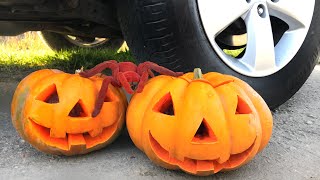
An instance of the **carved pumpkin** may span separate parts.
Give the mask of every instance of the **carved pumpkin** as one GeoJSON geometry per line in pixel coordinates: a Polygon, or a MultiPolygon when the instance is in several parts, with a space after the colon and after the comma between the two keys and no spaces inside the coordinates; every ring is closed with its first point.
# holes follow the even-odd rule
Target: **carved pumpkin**
{"type": "MultiPolygon", "coordinates": [[[[161,166],[170,169],[181,169],[186,172],[197,175],[209,175],[220,171],[233,169],[245,164],[250,160],[267,145],[272,132],[272,116],[268,107],[262,98],[248,85],[237,78],[217,73],[209,73],[200,78],[193,79],[194,73],[188,73],[178,78],[167,76],[159,76],[150,80],[145,87],[142,93],[133,95],[127,111],[127,128],[131,138],[137,147],[146,153],[146,154],[152,161],[161,166]]],[[[196,74],[200,75],[198,70],[196,74]]]]}
{"type": "Polygon", "coordinates": [[[37,149],[50,154],[60,154],[67,155],[84,154],[101,148],[112,142],[118,135],[124,123],[125,113],[127,105],[127,101],[123,91],[111,85],[109,86],[101,112],[97,117],[92,118],[91,114],[94,108],[96,98],[101,86],[103,77],[95,76],[89,79],[80,77],[78,74],[68,74],[61,71],[47,69],[34,72],[21,81],[16,90],[12,102],[11,112],[12,114],[12,121],[16,129],[24,139],[33,145],[37,149]]]}

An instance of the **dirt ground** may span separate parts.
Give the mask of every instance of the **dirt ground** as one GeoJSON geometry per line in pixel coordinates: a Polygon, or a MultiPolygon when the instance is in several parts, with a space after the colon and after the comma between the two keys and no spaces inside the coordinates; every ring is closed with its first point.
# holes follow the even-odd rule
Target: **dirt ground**
{"type": "MultiPolygon", "coordinates": [[[[144,154],[134,147],[128,135],[124,132],[113,144],[102,150],[82,156],[72,157],[63,157],[46,155],[36,150],[18,136],[11,123],[10,114],[10,102],[17,82],[4,81],[0,80],[0,179],[87,179],[149,179],[153,178],[158,179],[187,179],[196,178],[183,172],[166,170],[152,164],[144,154]]],[[[292,180],[299,179],[315,179],[320,180],[320,68],[318,65],[310,78],[300,91],[290,100],[273,112],[274,122],[274,131],[271,141],[266,149],[247,165],[235,171],[221,173],[208,177],[211,179],[251,179],[255,180],[262,179],[288,179],[292,180]]]]}

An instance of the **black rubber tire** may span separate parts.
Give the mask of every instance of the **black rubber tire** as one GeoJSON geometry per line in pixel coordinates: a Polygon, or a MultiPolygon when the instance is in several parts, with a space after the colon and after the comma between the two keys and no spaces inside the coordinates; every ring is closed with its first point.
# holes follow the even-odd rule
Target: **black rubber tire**
{"type": "Polygon", "coordinates": [[[253,78],[242,75],[234,71],[221,61],[212,48],[203,30],[198,12],[197,1],[193,0],[117,0],[118,16],[125,39],[131,51],[139,62],[150,60],[173,70],[188,72],[193,71],[193,68],[200,67],[204,72],[215,71],[236,76],[250,84],[265,100],[271,109],[277,107],[285,102],[297,92],[305,82],[316,65],[319,56],[320,34],[320,1],[316,1],[316,7],[311,27],[305,41],[300,50],[287,66],[275,74],[261,78],[253,78]]]}
{"type": "MultiPolygon", "coordinates": [[[[41,35],[46,44],[52,49],[57,51],[62,50],[78,48],[81,47],[72,43],[66,39],[64,35],[57,33],[46,31],[42,31],[40,35],[41,35]]],[[[91,47],[84,47],[87,48],[91,48],[98,49],[105,48],[112,49],[116,50],[120,48],[124,42],[124,40],[120,38],[116,39],[111,39],[105,43],[103,44],[91,47]]]]}

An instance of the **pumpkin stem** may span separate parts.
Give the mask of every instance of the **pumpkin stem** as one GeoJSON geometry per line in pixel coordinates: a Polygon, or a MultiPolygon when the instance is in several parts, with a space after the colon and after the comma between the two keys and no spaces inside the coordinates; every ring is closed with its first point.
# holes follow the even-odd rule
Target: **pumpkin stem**
{"type": "Polygon", "coordinates": [[[194,79],[193,77],[194,81],[196,79],[202,79],[203,75],[201,69],[199,68],[195,68],[194,71],[194,79]]]}
{"type": "Polygon", "coordinates": [[[81,69],[77,69],[75,72],[75,74],[81,74],[79,73],[84,72],[84,67],[82,65],[81,69]]]}

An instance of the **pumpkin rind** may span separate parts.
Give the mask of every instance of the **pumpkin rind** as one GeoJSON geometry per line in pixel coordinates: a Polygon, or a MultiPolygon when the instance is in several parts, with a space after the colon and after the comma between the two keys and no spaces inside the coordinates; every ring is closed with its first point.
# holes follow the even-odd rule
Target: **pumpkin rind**
{"type": "Polygon", "coordinates": [[[105,102],[103,110],[96,118],[92,118],[90,114],[94,107],[94,103],[102,83],[103,78],[96,76],[89,79],[82,78],[77,74],[69,74],[56,70],[47,69],[34,72],[21,81],[16,90],[12,101],[11,108],[12,121],[14,126],[21,136],[32,145],[39,150],[51,154],[58,154],[68,155],[84,154],[101,148],[109,144],[119,135],[124,123],[125,113],[127,105],[127,101],[123,92],[121,89],[110,86],[106,96],[112,98],[109,102],[105,102]],[[51,102],[44,100],[52,97],[53,91],[57,91],[57,97],[59,102],[51,102]]]}
{"type": "Polygon", "coordinates": [[[270,138],[272,131],[272,116],[268,107],[261,97],[248,85],[244,82],[231,76],[224,75],[217,73],[210,73],[203,75],[202,79],[193,80],[194,73],[188,73],[178,78],[167,76],[159,76],[152,79],[147,83],[142,93],[135,94],[132,98],[127,111],[127,128],[131,138],[135,145],[141,150],[155,163],[163,167],[170,169],[180,169],[188,173],[198,175],[209,175],[224,170],[229,170],[237,168],[245,164],[249,161],[266,146],[270,138]],[[158,111],[160,106],[167,107],[169,97],[172,99],[174,115],[170,115],[158,111]],[[200,128],[205,129],[205,133],[200,128]]]}

